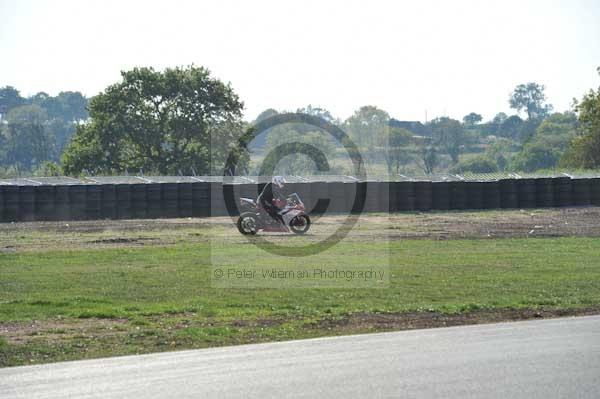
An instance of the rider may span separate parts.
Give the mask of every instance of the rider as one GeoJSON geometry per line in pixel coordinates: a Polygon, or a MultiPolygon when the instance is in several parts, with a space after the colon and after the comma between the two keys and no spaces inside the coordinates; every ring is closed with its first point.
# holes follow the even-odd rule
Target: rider
{"type": "Polygon", "coordinates": [[[282,190],[286,182],[282,176],[274,176],[271,182],[266,185],[258,197],[257,200],[271,217],[275,220],[285,224],[283,218],[280,214],[281,209],[275,202],[281,202],[285,203],[285,196],[282,190]]]}

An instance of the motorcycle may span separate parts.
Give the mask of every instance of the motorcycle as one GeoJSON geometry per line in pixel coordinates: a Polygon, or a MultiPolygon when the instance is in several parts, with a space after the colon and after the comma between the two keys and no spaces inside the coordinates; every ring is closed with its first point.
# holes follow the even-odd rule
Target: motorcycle
{"type": "Polygon", "coordinates": [[[240,198],[240,215],[237,222],[237,226],[240,233],[244,235],[255,235],[258,231],[273,232],[290,232],[300,235],[305,233],[309,230],[311,223],[310,217],[305,212],[305,205],[296,193],[292,193],[286,199],[285,204],[280,213],[283,219],[284,225],[279,221],[272,218],[258,201],[248,198],[240,198]]]}

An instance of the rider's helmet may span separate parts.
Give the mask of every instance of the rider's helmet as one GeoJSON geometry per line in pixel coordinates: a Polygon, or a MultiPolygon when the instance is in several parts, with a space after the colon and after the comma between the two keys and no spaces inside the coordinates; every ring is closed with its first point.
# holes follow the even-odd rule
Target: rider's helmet
{"type": "Polygon", "coordinates": [[[283,187],[286,182],[283,176],[274,176],[272,179],[272,183],[276,186],[280,188],[284,188],[283,187]]]}

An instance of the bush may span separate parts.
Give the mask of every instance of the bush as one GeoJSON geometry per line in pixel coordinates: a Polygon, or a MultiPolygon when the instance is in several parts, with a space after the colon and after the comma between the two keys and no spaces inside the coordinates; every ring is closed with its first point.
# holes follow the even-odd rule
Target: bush
{"type": "Polygon", "coordinates": [[[466,172],[477,173],[491,173],[498,172],[498,165],[491,159],[485,156],[477,156],[460,162],[450,170],[453,173],[462,173],[466,172]]]}
{"type": "Polygon", "coordinates": [[[552,169],[556,167],[561,155],[560,151],[557,150],[545,142],[535,142],[525,146],[523,150],[515,159],[513,165],[513,169],[528,172],[530,172],[542,169],[552,169]]]}
{"type": "Polygon", "coordinates": [[[38,169],[34,171],[34,175],[44,177],[61,176],[63,173],[61,166],[54,162],[50,161],[45,161],[38,169]]]}

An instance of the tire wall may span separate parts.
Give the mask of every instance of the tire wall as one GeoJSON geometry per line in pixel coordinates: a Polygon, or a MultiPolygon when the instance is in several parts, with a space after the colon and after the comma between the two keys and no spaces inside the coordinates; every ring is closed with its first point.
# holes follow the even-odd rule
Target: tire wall
{"type": "Polygon", "coordinates": [[[536,185],[536,206],[540,208],[553,207],[555,203],[554,198],[553,178],[537,178],[535,183],[536,185]]]}
{"type": "Polygon", "coordinates": [[[456,182],[450,182],[450,209],[457,210],[463,210],[468,208],[467,202],[468,196],[468,190],[467,183],[462,181],[456,182]]]}
{"type": "MultiPolygon", "coordinates": [[[[287,192],[296,192],[305,203],[308,212],[316,216],[324,213],[373,212],[403,212],[436,210],[501,209],[583,206],[600,206],[600,178],[559,178],[511,179],[480,182],[452,181],[439,182],[419,181],[382,182],[375,181],[357,182],[318,182],[288,183],[287,192]]],[[[256,198],[264,184],[229,184],[198,182],[192,183],[89,184],[20,186],[12,185],[0,185],[0,222],[160,218],[223,216],[228,215],[227,204],[236,214],[240,196],[256,198]],[[230,204],[225,203],[223,189],[232,191],[234,197],[230,204]]]]}
{"type": "Polygon", "coordinates": [[[388,184],[389,190],[389,206],[391,212],[404,211],[413,211],[415,208],[415,197],[414,182],[406,181],[404,182],[391,182],[388,184]]]}
{"type": "Polygon", "coordinates": [[[500,207],[505,209],[518,208],[519,204],[519,200],[517,180],[513,179],[503,179],[499,181],[500,189],[500,207]]]}
{"type": "Polygon", "coordinates": [[[346,183],[340,182],[331,182],[327,183],[330,202],[328,210],[328,213],[343,213],[348,212],[349,209],[346,208],[346,199],[344,187],[346,183]]]}
{"type": "Polygon", "coordinates": [[[571,179],[567,177],[562,177],[553,179],[553,186],[554,206],[559,207],[564,207],[573,205],[572,198],[572,188],[571,179]]]}
{"type": "Polygon", "coordinates": [[[205,217],[210,216],[210,185],[205,183],[197,182],[199,183],[192,183],[192,217],[205,217]]]}
{"type": "Polygon", "coordinates": [[[600,206],[600,178],[593,178],[591,179],[590,180],[590,201],[592,205],[596,206],[600,206]]]}
{"type": "Polygon", "coordinates": [[[179,217],[191,217],[193,212],[193,188],[192,183],[177,183],[178,191],[177,204],[179,217]]]}
{"type": "Polygon", "coordinates": [[[498,181],[488,181],[482,183],[483,199],[483,205],[484,209],[497,209],[501,207],[501,198],[500,185],[498,181]]]}
{"type": "Polygon", "coordinates": [[[581,179],[574,179],[571,181],[572,187],[572,201],[573,205],[580,206],[587,206],[591,205],[591,179],[583,178],[581,179]]]}
{"type": "Polygon", "coordinates": [[[55,194],[56,187],[52,186],[36,186],[34,189],[34,194],[35,208],[34,215],[36,220],[42,221],[46,221],[57,220],[57,217],[55,209],[56,207],[56,192],[55,194]]]}
{"type": "Polygon", "coordinates": [[[443,210],[447,210],[451,209],[451,182],[433,182],[432,185],[432,209],[443,210]]]}
{"type": "Polygon", "coordinates": [[[209,183],[210,189],[210,195],[209,212],[210,216],[222,216],[227,215],[227,209],[225,205],[223,190],[223,184],[216,182],[209,183]]]}

